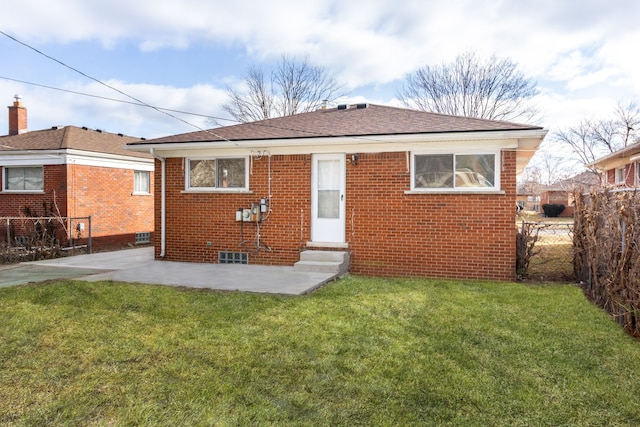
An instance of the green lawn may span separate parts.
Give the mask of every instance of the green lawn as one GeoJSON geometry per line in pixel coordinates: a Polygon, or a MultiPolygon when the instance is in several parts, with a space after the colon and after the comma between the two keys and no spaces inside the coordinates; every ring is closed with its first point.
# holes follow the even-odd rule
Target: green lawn
{"type": "Polygon", "coordinates": [[[585,300],[580,289],[575,286],[426,280],[402,280],[349,277],[307,296],[291,297],[212,292],[103,282],[60,282],[0,289],[0,425],[176,425],[390,425],[640,425],[640,343],[624,333],[615,322],[585,300]]]}

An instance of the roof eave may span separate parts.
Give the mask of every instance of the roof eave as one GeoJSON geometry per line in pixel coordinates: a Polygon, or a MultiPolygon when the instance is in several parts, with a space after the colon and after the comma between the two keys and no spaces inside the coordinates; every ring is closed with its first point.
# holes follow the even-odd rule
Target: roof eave
{"type": "Polygon", "coordinates": [[[131,156],[116,154],[91,151],[64,148],[62,149],[49,149],[35,150],[31,149],[27,150],[4,150],[0,151],[0,158],[17,157],[27,157],[31,156],[36,157],[48,156],[46,157],[59,157],[67,155],[82,157],[87,157],[108,159],[115,160],[138,161],[142,163],[153,163],[153,157],[147,157],[131,156]]]}
{"type": "Polygon", "coordinates": [[[612,153],[596,160],[585,165],[587,167],[592,167],[601,170],[605,170],[605,168],[610,168],[618,164],[640,160],[640,143],[636,143],[632,145],[612,153]]]}
{"type": "Polygon", "coordinates": [[[302,138],[260,139],[242,140],[216,140],[204,141],[155,143],[151,142],[133,143],[128,143],[125,149],[140,152],[148,152],[152,149],[160,151],[242,148],[250,149],[264,149],[278,147],[291,147],[345,145],[359,145],[375,143],[405,142],[460,141],[487,140],[498,139],[502,140],[507,139],[517,140],[521,139],[542,141],[548,130],[541,128],[532,128],[530,129],[474,131],[456,132],[444,132],[401,134],[338,136],[333,136],[302,138]]]}

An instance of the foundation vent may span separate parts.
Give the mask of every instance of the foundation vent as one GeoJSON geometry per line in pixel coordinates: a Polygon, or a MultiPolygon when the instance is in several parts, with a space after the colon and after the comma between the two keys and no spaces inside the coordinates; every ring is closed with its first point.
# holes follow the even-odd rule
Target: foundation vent
{"type": "Polygon", "coordinates": [[[248,264],[248,253],[244,252],[238,252],[218,251],[218,264],[248,264]]]}

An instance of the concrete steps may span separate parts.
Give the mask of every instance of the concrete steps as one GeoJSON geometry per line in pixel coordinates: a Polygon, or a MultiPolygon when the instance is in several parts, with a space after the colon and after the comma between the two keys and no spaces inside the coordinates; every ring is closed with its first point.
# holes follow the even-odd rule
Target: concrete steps
{"type": "Polygon", "coordinates": [[[335,251],[307,250],[300,253],[300,261],[294,264],[294,269],[299,271],[333,273],[338,277],[348,272],[350,260],[348,252],[335,251]]]}

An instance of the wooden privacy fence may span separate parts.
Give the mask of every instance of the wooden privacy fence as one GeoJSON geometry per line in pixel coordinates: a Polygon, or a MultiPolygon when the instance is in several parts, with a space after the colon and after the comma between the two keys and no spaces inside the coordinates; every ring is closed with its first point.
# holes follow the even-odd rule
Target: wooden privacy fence
{"type": "Polygon", "coordinates": [[[574,263],[574,270],[582,285],[585,295],[595,304],[608,312],[629,332],[635,336],[640,336],[640,192],[636,191],[607,191],[585,195],[576,194],[574,245],[575,254],[574,263]]]}
{"type": "Polygon", "coordinates": [[[52,258],[63,256],[66,252],[83,249],[91,253],[92,248],[91,227],[91,217],[54,217],[0,217],[0,262],[14,262],[52,258]]]}

